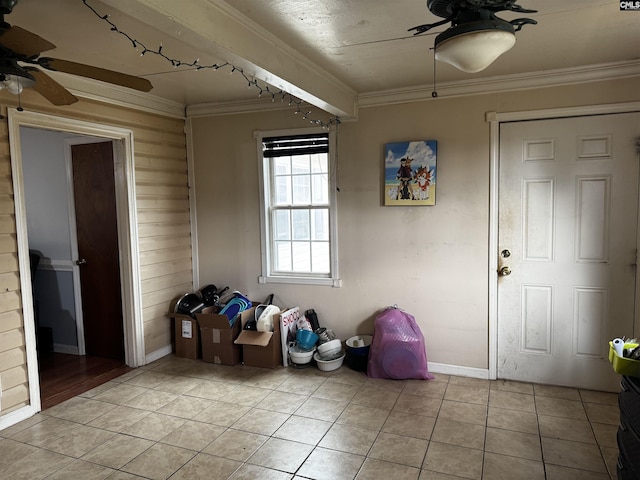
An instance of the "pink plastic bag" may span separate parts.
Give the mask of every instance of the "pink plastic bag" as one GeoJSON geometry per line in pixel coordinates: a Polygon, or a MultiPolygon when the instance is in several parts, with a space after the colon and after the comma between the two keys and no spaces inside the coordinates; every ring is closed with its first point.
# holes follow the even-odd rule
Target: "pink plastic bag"
{"type": "Polygon", "coordinates": [[[367,370],[368,377],[375,378],[408,379],[431,379],[435,378],[428,371],[425,342],[424,337],[413,316],[395,307],[389,307],[376,316],[373,339],[370,349],[367,370]]]}

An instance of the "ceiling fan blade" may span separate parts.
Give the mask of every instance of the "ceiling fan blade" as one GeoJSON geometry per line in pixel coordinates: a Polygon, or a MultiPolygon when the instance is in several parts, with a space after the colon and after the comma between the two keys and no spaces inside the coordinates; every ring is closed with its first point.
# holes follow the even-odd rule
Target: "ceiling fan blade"
{"type": "Polygon", "coordinates": [[[56,48],[55,45],[41,37],[17,26],[13,26],[0,35],[0,45],[20,55],[31,57],[45,51],[56,48]]]}
{"type": "Polygon", "coordinates": [[[146,92],[152,90],[152,85],[150,81],[146,79],[114,71],[79,63],[52,58],[44,57],[37,60],[38,64],[42,67],[50,70],[63,72],[86,77],[146,92]]]}
{"type": "Polygon", "coordinates": [[[48,100],[55,105],[69,105],[78,101],[78,99],[65,88],[46,74],[38,69],[31,67],[25,67],[35,79],[35,84],[32,88],[48,100]]]}

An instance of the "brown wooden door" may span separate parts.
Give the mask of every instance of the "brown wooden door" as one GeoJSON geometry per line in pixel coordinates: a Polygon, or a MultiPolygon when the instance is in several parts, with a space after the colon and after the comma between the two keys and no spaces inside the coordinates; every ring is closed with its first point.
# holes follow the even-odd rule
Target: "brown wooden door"
{"type": "Polygon", "coordinates": [[[111,142],[72,145],[73,176],[77,234],[86,354],[120,359],[124,359],[124,343],[116,207],[113,150],[111,142]]]}

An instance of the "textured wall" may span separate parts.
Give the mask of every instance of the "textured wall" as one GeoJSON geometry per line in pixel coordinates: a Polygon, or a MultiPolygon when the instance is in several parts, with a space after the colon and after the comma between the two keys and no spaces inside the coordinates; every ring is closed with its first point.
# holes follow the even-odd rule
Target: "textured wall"
{"type": "Polygon", "coordinates": [[[276,305],[315,308],[321,324],[334,329],[343,340],[357,333],[372,333],[374,315],[380,309],[395,303],[415,316],[426,338],[429,362],[488,369],[489,222],[490,126],[484,119],[487,111],[506,112],[635,101],[640,97],[635,79],[572,86],[433,100],[360,109],[359,121],[340,124],[338,136],[339,191],[338,196],[339,262],[343,288],[284,285],[261,285],[256,281],[261,271],[260,253],[258,163],[253,131],[306,127],[305,122],[288,111],[193,118],[193,126],[200,283],[228,284],[259,300],[274,292],[276,305]],[[382,194],[384,143],[415,140],[438,140],[437,205],[430,207],[384,207],[382,194]]]}

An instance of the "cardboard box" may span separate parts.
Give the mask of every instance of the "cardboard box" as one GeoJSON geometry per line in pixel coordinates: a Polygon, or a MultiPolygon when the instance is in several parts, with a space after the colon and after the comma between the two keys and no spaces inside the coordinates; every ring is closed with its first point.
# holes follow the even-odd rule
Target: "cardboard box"
{"type": "Polygon", "coordinates": [[[255,307],[252,308],[241,313],[240,317],[242,330],[234,343],[242,345],[243,353],[243,362],[245,365],[265,368],[274,368],[282,364],[282,355],[280,331],[280,319],[278,314],[273,317],[274,332],[269,332],[249,331],[244,329],[245,324],[249,321],[254,319],[255,311],[255,307]]]}
{"type": "Polygon", "coordinates": [[[230,326],[228,316],[215,313],[215,307],[207,307],[200,313],[196,314],[200,330],[201,345],[202,351],[202,360],[205,362],[226,365],[234,365],[240,363],[242,358],[242,346],[234,343],[240,332],[241,328],[241,324],[240,319],[236,320],[233,326],[230,326]]]}
{"type": "Polygon", "coordinates": [[[181,357],[193,359],[199,359],[201,356],[201,351],[200,334],[197,320],[188,315],[184,314],[171,313],[167,315],[174,319],[175,343],[175,355],[181,357]]]}

